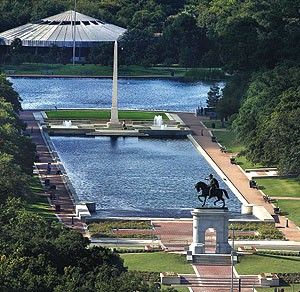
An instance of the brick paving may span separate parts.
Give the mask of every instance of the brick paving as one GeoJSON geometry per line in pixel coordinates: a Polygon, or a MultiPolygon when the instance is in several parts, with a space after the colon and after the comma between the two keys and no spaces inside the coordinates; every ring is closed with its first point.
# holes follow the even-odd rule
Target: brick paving
{"type": "Polygon", "coordinates": [[[41,181],[44,185],[45,179],[49,179],[51,185],[56,185],[56,190],[51,191],[45,188],[45,192],[40,195],[46,195],[49,197],[50,204],[53,206],[53,211],[61,222],[66,226],[73,229],[77,230],[83,234],[85,234],[85,225],[79,220],[75,216],[75,207],[71,197],[64,183],[62,175],[56,173],[58,169],[56,162],[53,158],[47,146],[44,141],[37,122],[34,118],[33,111],[22,111],[20,114],[21,119],[27,124],[27,133],[29,133],[32,139],[33,143],[36,143],[37,154],[39,157],[39,162],[35,163],[35,166],[38,171],[41,181]],[[51,172],[49,175],[47,171],[47,166],[50,161],[51,165],[51,172]],[[61,211],[56,211],[54,207],[56,205],[60,205],[61,211]],[[55,195],[55,199],[50,200],[50,194],[51,192],[55,195]]]}
{"type": "MultiPolygon", "coordinates": [[[[264,206],[267,211],[272,215],[274,215],[273,207],[271,204],[264,201],[260,191],[249,187],[249,180],[244,172],[236,165],[230,163],[230,156],[233,154],[222,153],[218,144],[211,141],[211,136],[208,129],[205,128],[201,122],[201,117],[195,117],[195,115],[190,113],[179,113],[178,115],[183,121],[192,131],[192,136],[222,171],[241,194],[249,203],[264,206]]],[[[300,229],[291,221],[289,221],[289,227],[285,229],[286,219],[284,216],[277,216],[278,222],[276,225],[288,240],[300,241],[300,229]]]]}

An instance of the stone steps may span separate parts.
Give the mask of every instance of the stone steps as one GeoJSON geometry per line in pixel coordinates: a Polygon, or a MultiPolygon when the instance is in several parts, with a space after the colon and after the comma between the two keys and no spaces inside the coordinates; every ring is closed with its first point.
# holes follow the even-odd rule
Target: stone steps
{"type": "MultiPolygon", "coordinates": [[[[212,287],[223,288],[230,288],[231,286],[231,278],[215,278],[195,277],[185,277],[181,278],[181,285],[186,285],[192,287],[209,287],[214,288],[212,287]]],[[[245,288],[260,287],[260,285],[259,281],[257,277],[252,277],[254,278],[239,278],[241,279],[235,278],[233,280],[233,287],[236,288],[240,288],[238,287],[245,288]]]]}

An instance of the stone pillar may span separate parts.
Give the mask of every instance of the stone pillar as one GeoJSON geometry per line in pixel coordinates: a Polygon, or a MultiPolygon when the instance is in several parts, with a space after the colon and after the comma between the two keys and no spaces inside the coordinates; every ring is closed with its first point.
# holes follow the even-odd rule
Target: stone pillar
{"type": "Polygon", "coordinates": [[[111,117],[109,124],[112,126],[113,125],[119,125],[120,123],[118,117],[118,71],[118,45],[116,40],[114,43],[114,51],[113,70],[113,79],[112,98],[111,117]]]}
{"type": "Polygon", "coordinates": [[[205,233],[208,228],[214,228],[216,232],[216,254],[230,254],[231,248],[228,242],[228,225],[229,213],[227,208],[198,208],[200,209],[195,209],[191,212],[193,216],[193,242],[190,246],[189,250],[193,255],[205,253],[205,233]]]}

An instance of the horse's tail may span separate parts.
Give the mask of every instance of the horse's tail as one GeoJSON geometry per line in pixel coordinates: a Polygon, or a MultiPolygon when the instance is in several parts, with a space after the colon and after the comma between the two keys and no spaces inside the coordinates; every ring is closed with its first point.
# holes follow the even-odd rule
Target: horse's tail
{"type": "Polygon", "coordinates": [[[227,198],[228,200],[229,198],[228,192],[224,189],[222,189],[223,192],[227,198]]]}

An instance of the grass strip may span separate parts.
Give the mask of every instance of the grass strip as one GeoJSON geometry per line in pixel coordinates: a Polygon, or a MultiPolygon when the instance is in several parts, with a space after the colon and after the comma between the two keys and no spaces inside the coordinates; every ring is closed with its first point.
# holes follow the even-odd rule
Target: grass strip
{"type": "Polygon", "coordinates": [[[266,178],[258,179],[260,178],[254,179],[257,181],[258,185],[263,187],[263,191],[266,195],[280,197],[291,197],[300,198],[300,180],[296,178],[279,178],[273,177],[275,178],[266,178]]]}
{"type": "MultiPolygon", "coordinates": [[[[279,292],[282,287],[284,290],[284,292],[293,292],[300,291],[300,284],[292,284],[288,286],[280,286],[276,288],[280,289],[278,290],[279,292]]],[[[274,287],[269,287],[271,288],[255,288],[257,292],[274,292],[274,287]]]]}
{"type": "Polygon", "coordinates": [[[48,201],[46,196],[43,195],[44,191],[39,179],[37,176],[33,176],[32,179],[30,187],[31,189],[32,194],[26,198],[27,205],[26,203],[25,208],[25,209],[30,212],[41,216],[48,220],[55,221],[57,221],[57,217],[56,217],[54,212],[51,208],[48,201]]]}
{"type": "MultiPolygon", "coordinates": [[[[281,199],[277,201],[277,204],[279,208],[280,208],[283,214],[291,220],[298,226],[300,227],[300,211],[299,213],[300,207],[300,201],[298,200],[281,200],[281,199]]],[[[300,268],[299,266],[299,270],[300,272],[300,268]]]]}
{"type": "MultiPolygon", "coordinates": [[[[18,65],[6,65],[0,66],[0,69],[9,73],[26,75],[61,75],[90,76],[112,76],[112,66],[103,66],[92,64],[87,64],[83,65],[77,64],[73,66],[72,64],[68,64],[64,65],[60,64],[53,64],[31,63],[25,63],[18,65]]],[[[118,72],[120,76],[160,76],[171,77],[171,72],[173,72],[174,76],[179,77],[184,76],[186,72],[186,68],[174,67],[171,68],[167,67],[147,67],[132,65],[131,66],[121,65],[118,72]]],[[[211,73],[207,72],[206,74],[207,76],[211,73]]],[[[204,69],[204,73],[206,72],[204,69]]]]}
{"type": "Polygon", "coordinates": [[[227,131],[221,130],[223,131],[217,130],[212,131],[212,132],[215,137],[217,137],[217,140],[221,145],[226,147],[229,152],[237,153],[241,152],[244,148],[243,147],[240,143],[238,143],[234,134],[232,131],[227,131]]]}
{"type": "Polygon", "coordinates": [[[256,254],[254,255],[244,255],[239,257],[239,263],[236,264],[236,269],[239,274],[248,275],[254,275],[264,273],[295,273],[300,271],[300,258],[298,257],[289,256],[267,255],[262,255],[256,254]]]}
{"type": "MultiPolygon", "coordinates": [[[[109,120],[111,116],[111,110],[51,110],[46,112],[48,119],[58,119],[67,120],[76,119],[81,120],[79,119],[92,120],[109,120]]],[[[148,120],[153,120],[156,115],[161,115],[164,120],[169,120],[164,112],[157,112],[137,111],[133,111],[119,110],[119,120],[135,120],[139,121],[148,120]]]]}
{"type": "Polygon", "coordinates": [[[143,232],[143,230],[151,230],[152,226],[150,221],[135,221],[131,220],[125,221],[118,221],[109,220],[96,223],[92,223],[88,225],[88,228],[91,236],[96,238],[103,237],[109,237],[113,238],[117,237],[128,238],[138,238],[149,239],[153,238],[153,234],[147,232],[143,232]],[[134,232],[128,232],[125,234],[118,235],[118,233],[115,233],[114,230],[120,230],[122,229],[128,229],[141,230],[138,233],[134,232]]]}

